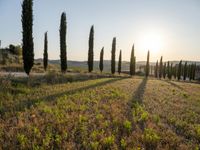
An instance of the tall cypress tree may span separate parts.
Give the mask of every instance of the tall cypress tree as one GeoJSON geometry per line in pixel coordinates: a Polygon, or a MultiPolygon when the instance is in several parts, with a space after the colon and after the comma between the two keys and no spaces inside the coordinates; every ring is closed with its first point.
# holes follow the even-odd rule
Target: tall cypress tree
{"type": "Polygon", "coordinates": [[[27,75],[28,73],[28,76],[30,72],[32,67],[33,67],[34,61],[34,50],[33,35],[33,27],[32,29],[33,23],[33,0],[24,0],[22,4],[22,31],[23,29],[22,33],[23,39],[22,38],[23,46],[22,45],[23,53],[23,59],[24,69],[27,75]]]}
{"type": "Polygon", "coordinates": [[[163,59],[162,55],[160,59],[159,72],[159,78],[162,78],[162,76],[163,72],[162,74],[163,68],[163,66],[162,57],[163,59]]]}
{"type": "Polygon", "coordinates": [[[114,74],[115,72],[115,60],[116,46],[116,37],[114,37],[113,40],[112,45],[111,58],[111,73],[114,74]]]}
{"type": "Polygon", "coordinates": [[[184,80],[186,80],[187,72],[187,61],[186,61],[184,66],[183,79],[184,80]]]}
{"type": "Polygon", "coordinates": [[[147,59],[145,73],[146,77],[150,76],[149,75],[149,62],[150,56],[150,52],[148,51],[147,55],[147,59]]]}
{"type": "Polygon", "coordinates": [[[174,68],[174,77],[176,80],[177,76],[177,65],[175,65],[174,68]]]}
{"type": "Polygon", "coordinates": [[[120,75],[121,71],[122,59],[121,49],[119,55],[118,68],[118,72],[120,75]]]}
{"type": "Polygon", "coordinates": [[[166,63],[165,61],[163,68],[163,77],[165,80],[166,74],[166,63]]]}
{"type": "Polygon", "coordinates": [[[170,77],[169,75],[170,81],[172,79],[173,69],[173,64],[172,62],[170,66],[170,72],[169,70],[170,73],[170,77]]]}
{"type": "Polygon", "coordinates": [[[103,64],[104,50],[104,46],[101,50],[100,55],[100,59],[99,68],[102,73],[103,70],[103,64]]]}
{"type": "Polygon", "coordinates": [[[181,74],[182,70],[181,72],[182,68],[182,59],[179,63],[178,67],[177,76],[178,80],[182,79],[181,78],[181,74]]]}
{"type": "Polygon", "coordinates": [[[61,67],[61,71],[64,73],[66,71],[67,67],[67,60],[66,45],[66,27],[67,29],[66,20],[66,14],[64,11],[61,16],[60,27],[60,51],[61,67]]]}
{"type": "Polygon", "coordinates": [[[191,64],[190,66],[189,77],[190,82],[191,81],[193,77],[193,64],[191,64]]]}
{"type": "Polygon", "coordinates": [[[195,80],[196,70],[196,64],[195,62],[193,69],[193,74],[192,72],[193,76],[192,74],[192,79],[195,80]]]}
{"type": "Polygon", "coordinates": [[[158,76],[158,60],[157,60],[155,68],[155,72],[154,72],[156,79],[158,76]]]}
{"type": "Polygon", "coordinates": [[[169,80],[170,78],[170,62],[168,60],[167,65],[167,76],[169,80]]]}
{"type": "Polygon", "coordinates": [[[43,60],[44,70],[46,71],[48,64],[48,44],[47,31],[44,35],[44,49],[43,60]]]}
{"type": "Polygon", "coordinates": [[[131,53],[130,64],[130,73],[131,77],[133,75],[135,75],[136,62],[135,58],[136,59],[134,55],[134,44],[133,44],[131,53]]]}
{"type": "Polygon", "coordinates": [[[93,71],[93,60],[94,54],[93,50],[94,46],[94,27],[93,24],[90,30],[89,38],[89,42],[88,45],[89,43],[88,57],[88,71],[91,72],[93,71]]]}

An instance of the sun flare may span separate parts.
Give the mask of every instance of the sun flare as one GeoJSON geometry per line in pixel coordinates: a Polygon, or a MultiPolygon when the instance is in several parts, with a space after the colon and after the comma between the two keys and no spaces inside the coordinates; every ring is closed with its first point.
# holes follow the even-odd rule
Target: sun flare
{"type": "Polygon", "coordinates": [[[145,50],[149,50],[154,53],[156,53],[160,51],[162,48],[163,50],[163,39],[162,35],[157,32],[153,31],[155,32],[150,32],[146,33],[142,36],[141,36],[140,40],[140,44],[141,48],[145,50]]]}

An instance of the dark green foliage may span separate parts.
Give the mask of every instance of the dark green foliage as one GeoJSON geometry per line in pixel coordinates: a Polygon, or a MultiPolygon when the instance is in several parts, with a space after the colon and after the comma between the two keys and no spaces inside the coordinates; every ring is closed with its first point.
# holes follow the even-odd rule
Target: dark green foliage
{"type": "Polygon", "coordinates": [[[186,61],[184,66],[183,79],[184,80],[186,80],[187,74],[187,61],[186,61]]]}
{"type": "Polygon", "coordinates": [[[173,69],[173,73],[175,80],[177,77],[177,65],[175,65],[173,69]]]}
{"type": "Polygon", "coordinates": [[[162,78],[163,70],[163,66],[162,57],[162,55],[160,59],[159,72],[159,78],[162,78]]]}
{"type": "Polygon", "coordinates": [[[61,67],[61,71],[64,73],[67,69],[67,60],[66,45],[66,32],[67,28],[66,21],[66,14],[64,11],[61,16],[60,27],[60,51],[61,67]]]}
{"type": "Polygon", "coordinates": [[[192,78],[194,80],[195,80],[196,68],[196,62],[193,67],[192,78]]]}
{"type": "Polygon", "coordinates": [[[167,65],[167,76],[169,80],[170,78],[170,62],[168,60],[167,65]]]}
{"type": "Polygon", "coordinates": [[[122,59],[121,49],[120,51],[118,64],[118,72],[120,75],[121,71],[122,59]]]}
{"type": "Polygon", "coordinates": [[[193,75],[193,64],[191,64],[189,68],[190,68],[189,73],[189,79],[191,82],[193,75]]]}
{"type": "Polygon", "coordinates": [[[48,64],[48,43],[47,32],[45,33],[44,44],[44,49],[43,60],[44,70],[46,71],[48,64]]]}
{"type": "Polygon", "coordinates": [[[149,62],[150,56],[150,52],[148,50],[147,59],[146,65],[145,76],[148,77],[149,75],[149,62]]]}
{"type": "Polygon", "coordinates": [[[178,67],[177,76],[178,80],[180,80],[181,76],[182,64],[182,59],[179,63],[178,67]]]}
{"type": "Polygon", "coordinates": [[[163,77],[165,80],[166,74],[166,63],[165,61],[163,68],[163,77]]]}
{"type": "Polygon", "coordinates": [[[23,51],[23,60],[24,68],[25,72],[29,75],[30,72],[32,67],[33,67],[34,61],[34,50],[33,35],[33,28],[32,30],[33,22],[33,0],[24,0],[22,4],[22,20],[21,18],[22,24],[22,33],[23,37],[22,41],[23,41],[22,47],[23,51]]]}
{"type": "Polygon", "coordinates": [[[188,71],[189,70],[188,72],[190,81],[191,80],[195,80],[196,68],[196,64],[191,64],[189,67],[188,71]]]}
{"type": "Polygon", "coordinates": [[[112,45],[111,58],[111,73],[114,74],[115,72],[115,60],[116,46],[116,37],[114,37],[113,40],[112,45]]]}
{"type": "Polygon", "coordinates": [[[169,75],[169,79],[172,79],[173,69],[173,64],[172,62],[170,66],[170,70],[169,73],[170,71],[169,75]]]}
{"type": "Polygon", "coordinates": [[[154,72],[156,79],[158,76],[158,60],[157,60],[155,68],[155,72],[154,72]]]}
{"type": "Polygon", "coordinates": [[[88,45],[89,43],[88,57],[88,71],[91,72],[93,71],[93,64],[94,54],[93,50],[94,46],[94,26],[92,26],[90,30],[89,38],[89,42],[88,45]]]}
{"type": "Polygon", "coordinates": [[[136,57],[134,55],[134,46],[133,44],[132,48],[130,62],[130,73],[131,77],[133,75],[135,75],[136,63],[136,57]]]}
{"type": "Polygon", "coordinates": [[[99,68],[102,73],[103,70],[103,64],[104,50],[104,46],[101,50],[100,55],[100,59],[99,68]]]}

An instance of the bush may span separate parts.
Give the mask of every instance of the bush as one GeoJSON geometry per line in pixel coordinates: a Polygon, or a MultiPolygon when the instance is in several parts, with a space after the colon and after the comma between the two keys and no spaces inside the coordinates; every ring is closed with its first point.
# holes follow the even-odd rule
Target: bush
{"type": "Polygon", "coordinates": [[[154,130],[150,128],[146,128],[144,131],[143,140],[147,148],[150,148],[155,149],[156,148],[158,143],[160,140],[160,138],[154,130]]]}

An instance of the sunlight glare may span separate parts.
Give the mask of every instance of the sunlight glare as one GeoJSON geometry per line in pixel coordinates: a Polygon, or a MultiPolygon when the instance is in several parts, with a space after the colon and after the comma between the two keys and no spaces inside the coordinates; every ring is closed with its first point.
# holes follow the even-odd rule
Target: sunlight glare
{"type": "Polygon", "coordinates": [[[162,34],[158,34],[160,33],[155,31],[154,32],[150,32],[146,33],[142,36],[141,36],[140,40],[140,44],[139,42],[141,48],[145,50],[149,50],[154,53],[158,53],[162,48],[163,50],[163,39],[161,35],[162,34]]]}

